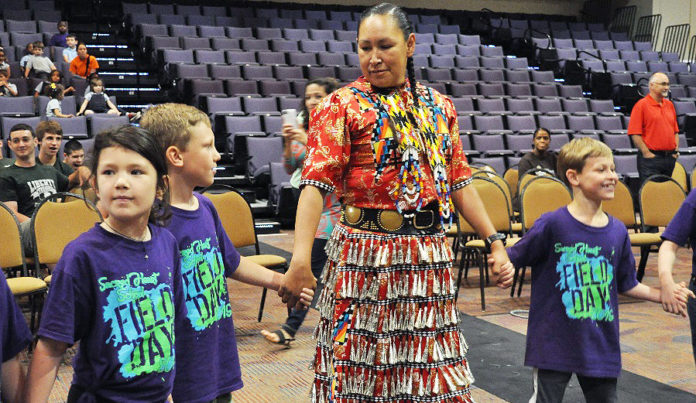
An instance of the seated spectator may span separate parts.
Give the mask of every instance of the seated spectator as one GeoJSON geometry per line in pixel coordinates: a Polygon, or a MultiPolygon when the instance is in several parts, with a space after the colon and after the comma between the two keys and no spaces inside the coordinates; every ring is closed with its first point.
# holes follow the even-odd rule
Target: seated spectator
{"type": "Polygon", "coordinates": [[[67,47],[64,48],[62,53],[64,61],[67,63],[71,63],[74,58],[77,57],[77,37],[73,34],[68,34],[66,38],[67,47]]]}
{"type": "Polygon", "coordinates": [[[4,155],[3,146],[4,142],[0,140],[0,170],[14,164],[15,160],[14,158],[10,158],[4,157],[5,153],[4,155]]]}
{"type": "Polygon", "coordinates": [[[72,114],[67,115],[62,113],[62,101],[64,97],[63,93],[65,89],[64,89],[63,85],[51,83],[47,91],[47,95],[51,98],[47,105],[46,110],[46,117],[49,118],[55,117],[62,118],[71,118],[75,116],[72,114]]]}
{"type": "Polygon", "coordinates": [[[75,169],[58,158],[58,154],[62,141],[63,132],[60,124],[55,121],[42,121],[37,126],[36,131],[36,135],[39,145],[39,151],[37,163],[54,167],[60,173],[68,177],[70,188],[80,185],[88,179],[91,171],[85,166],[75,169]]]}
{"type": "Polygon", "coordinates": [[[36,207],[42,199],[54,193],[68,190],[69,179],[52,167],[37,164],[36,157],[36,148],[38,141],[31,126],[24,124],[17,124],[10,129],[8,145],[15,155],[16,159],[14,164],[0,170],[0,201],[4,202],[16,215],[20,224],[20,230],[26,255],[30,256],[33,252],[30,227],[31,217],[36,207]]]}
{"type": "Polygon", "coordinates": [[[10,82],[9,81],[9,76],[6,71],[0,70],[0,96],[10,96],[14,97],[18,95],[16,85],[10,82]]]}
{"type": "Polygon", "coordinates": [[[59,21],[57,24],[57,28],[59,32],[53,35],[50,39],[48,45],[51,46],[68,47],[66,41],[68,34],[68,21],[59,21]]]}
{"type": "Polygon", "coordinates": [[[11,74],[11,68],[9,64],[8,62],[7,64],[5,52],[4,50],[0,50],[0,71],[5,71],[10,78],[11,74]]]}
{"type": "Polygon", "coordinates": [[[65,144],[63,148],[64,152],[64,158],[63,162],[69,165],[74,169],[83,166],[85,157],[84,149],[82,145],[78,140],[74,139],[69,139],[65,144]]]}
{"type": "Polygon", "coordinates": [[[91,92],[87,93],[81,106],[77,114],[78,116],[83,114],[86,115],[90,115],[96,113],[107,113],[113,115],[120,115],[120,111],[116,107],[110,100],[107,94],[103,92],[104,88],[103,81],[98,78],[90,81],[91,92]]]}
{"type": "Polygon", "coordinates": [[[33,56],[33,46],[34,46],[33,42],[29,42],[26,46],[24,51],[23,52],[24,54],[20,60],[19,64],[21,69],[21,75],[26,77],[25,74],[26,69],[26,65],[29,59],[29,58],[33,56]]]}
{"type": "Polygon", "coordinates": [[[96,59],[92,56],[87,53],[87,48],[84,43],[80,42],[77,46],[77,57],[74,58],[70,64],[70,72],[74,74],[83,78],[87,78],[90,74],[94,73],[99,69],[99,65],[96,59]]]}
{"type": "Polygon", "coordinates": [[[518,171],[520,179],[528,171],[538,169],[537,175],[541,175],[545,174],[555,176],[556,164],[557,157],[555,152],[549,150],[550,142],[550,135],[548,130],[544,128],[539,128],[534,132],[533,143],[533,150],[525,154],[521,159],[518,166],[518,171]]]}
{"type": "Polygon", "coordinates": [[[44,46],[42,42],[38,41],[33,44],[33,55],[29,57],[25,66],[25,78],[32,77],[47,79],[52,71],[56,70],[56,68],[52,61],[47,57],[43,55],[44,50],[44,46]]]}
{"type": "MultiPolygon", "coordinates": [[[[40,82],[35,88],[34,93],[34,97],[38,97],[40,95],[44,95],[48,96],[48,90],[51,83],[57,84],[61,84],[65,87],[62,73],[58,69],[51,72],[48,80],[40,82]]],[[[64,96],[74,92],[74,87],[70,86],[65,88],[63,92],[64,96]]]]}

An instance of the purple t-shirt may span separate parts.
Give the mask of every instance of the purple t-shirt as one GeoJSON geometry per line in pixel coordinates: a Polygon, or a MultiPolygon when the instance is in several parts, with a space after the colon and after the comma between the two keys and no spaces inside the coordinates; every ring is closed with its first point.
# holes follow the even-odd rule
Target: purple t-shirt
{"type": "Polygon", "coordinates": [[[516,245],[508,248],[509,257],[516,267],[532,266],[531,297],[526,344],[525,365],[537,368],[575,373],[591,377],[618,377],[621,369],[618,310],[618,292],[624,292],[637,286],[635,264],[627,231],[621,222],[610,216],[608,224],[603,227],[592,227],[575,220],[565,206],[555,211],[542,215],[516,245]]]}
{"type": "Polygon", "coordinates": [[[243,387],[231,308],[227,288],[226,277],[230,277],[239,265],[240,257],[224,230],[212,202],[202,195],[194,193],[199,201],[199,208],[193,212],[172,207],[172,217],[168,227],[177,240],[180,256],[185,298],[188,314],[185,320],[177,321],[176,330],[177,367],[173,395],[174,401],[189,402],[208,402],[220,395],[243,387]]]}
{"type": "Polygon", "coordinates": [[[693,251],[692,260],[692,275],[696,275],[696,189],[692,189],[683,203],[675,215],[672,219],[662,235],[662,238],[673,242],[678,245],[682,246],[689,242],[693,251]]]}
{"type": "Polygon", "coordinates": [[[17,306],[13,295],[7,284],[6,277],[0,269],[0,364],[1,364],[13,358],[27,346],[31,341],[32,337],[31,333],[21,312],[17,306]]]}
{"type": "Polygon", "coordinates": [[[97,224],[67,245],[53,274],[51,288],[45,305],[39,332],[39,336],[71,344],[81,341],[73,363],[74,374],[72,383],[106,399],[122,402],[160,402],[165,400],[172,390],[174,378],[175,350],[174,342],[175,318],[186,314],[181,283],[179,256],[175,238],[166,229],[153,225],[149,226],[153,238],[146,242],[136,242],[108,232],[97,224]]]}

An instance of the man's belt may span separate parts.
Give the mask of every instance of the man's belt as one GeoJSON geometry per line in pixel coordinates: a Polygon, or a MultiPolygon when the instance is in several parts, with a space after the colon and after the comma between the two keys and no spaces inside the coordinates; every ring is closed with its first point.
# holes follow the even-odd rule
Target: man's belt
{"type": "Polygon", "coordinates": [[[656,155],[663,156],[671,156],[677,153],[677,151],[675,150],[648,150],[652,153],[656,155]]]}
{"type": "Polygon", "coordinates": [[[428,234],[437,233],[441,231],[439,211],[437,202],[433,202],[420,211],[412,210],[401,213],[395,210],[376,209],[355,207],[350,205],[344,206],[341,220],[343,224],[355,228],[370,231],[409,235],[428,234]]]}

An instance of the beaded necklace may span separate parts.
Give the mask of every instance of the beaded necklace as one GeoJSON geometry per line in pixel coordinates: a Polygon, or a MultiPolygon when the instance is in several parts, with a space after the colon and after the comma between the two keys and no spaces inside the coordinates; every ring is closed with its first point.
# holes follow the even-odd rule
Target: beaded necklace
{"type": "MultiPolygon", "coordinates": [[[[375,181],[379,178],[387,164],[401,160],[401,167],[397,178],[400,182],[393,193],[397,210],[401,213],[403,209],[400,202],[401,196],[408,204],[416,206],[416,210],[420,210],[422,206],[423,173],[419,161],[420,152],[425,151],[432,172],[439,203],[440,220],[442,225],[446,219],[451,226],[452,220],[452,203],[449,184],[447,176],[445,155],[452,146],[446,116],[442,108],[436,105],[430,88],[419,89],[419,101],[424,107],[405,108],[409,99],[402,97],[399,91],[386,95],[373,92],[368,94],[352,86],[351,91],[371,104],[377,115],[375,127],[371,138],[376,169],[375,181]]],[[[410,94],[407,83],[406,92],[410,94]]]]}

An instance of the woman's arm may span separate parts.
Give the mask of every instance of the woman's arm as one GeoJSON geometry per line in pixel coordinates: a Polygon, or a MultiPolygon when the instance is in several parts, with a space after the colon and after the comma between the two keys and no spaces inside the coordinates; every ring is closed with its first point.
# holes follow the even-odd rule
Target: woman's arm
{"type": "Polygon", "coordinates": [[[311,270],[311,255],[314,238],[323,208],[325,192],[317,187],[305,184],[301,192],[297,208],[293,254],[289,269],[281,281],[278,293],[289,306],[295,306],[303,288],[316,288],[316,281],[311,270]]]}
{"type": "Polygon", "coordinates": [[[47,402],[57,374],[63,355],[68,348],[68,344],[50,339],[41,337],[38,342],[31,361],[25,391],[25,402],[31,403],[33,402],[42,403],[47,402]]]}
{"type": "MultiPolygon", "coordinates": [[[[475,188],[470,185],[468,185],[455,191],[452,195],[453,201],[456,208],[466,221],[470,223],[483,240],[496,232],[494,227],[489,218],[482,201],[479,196],[475,188]]],[[[493,261],[493,265],[491,271],[493,275],[498,276],[497,281],[499,287],[506,288],[510,286],[512,282],[514,270],[511,265],[505,264],[510,261],[507,255],[503,241],[496,241],[491,244],[491,257],[493,261]]]]}

